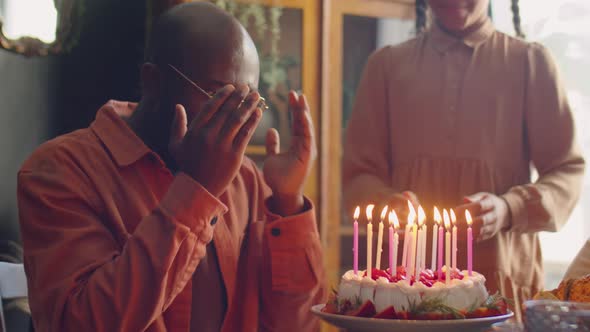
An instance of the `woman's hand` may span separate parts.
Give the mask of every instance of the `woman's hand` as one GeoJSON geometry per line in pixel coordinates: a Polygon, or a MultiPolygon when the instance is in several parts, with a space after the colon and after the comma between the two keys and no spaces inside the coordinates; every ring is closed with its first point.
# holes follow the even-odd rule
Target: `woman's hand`
{"type": "Polygon", "coordinates": [[[469,211],[473,218],[474,227],[481,227],[477,241],[482,241],[490,239],[502,230],[510,228],[511,224],[511,216],[508,205],[505,200],[494,194],[485,192],[481,192],[463,198],[466,204],[458,206],[455,210],[457,213],[463,215],[465,210],[469,211]]]}

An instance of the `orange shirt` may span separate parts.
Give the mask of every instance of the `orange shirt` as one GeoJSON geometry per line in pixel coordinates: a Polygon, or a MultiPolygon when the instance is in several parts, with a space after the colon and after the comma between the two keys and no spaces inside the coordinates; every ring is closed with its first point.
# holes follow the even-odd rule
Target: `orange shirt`
{"type": "MultiPolygon", "coordinates": [[[[122,119],[133,112],[135,104],[111,101],[101,108],[91,126],[54,139],[41,146],[23,165],[18,176],[18,200],[31,308],[36,331],[190,331],[192,316],[204,317],[191,308],[207,308],[209,301],[226,302],[213,316],[223,317],[223,331],[307,331],[317,329],[318,321],[309,312],[311,305],[323,302],[324,289],[321,248],[312,204],[307,200],[304,213],[284,218],[270,212],[264,203],[271,193],[254,163],[246,158],[238,174],[225,193],[218,199],[184,173],[173,175],[157,155],[138,138],[122,119]],[[219,271],[212,282],[209,274],[194,273],[205,255],[219,271]],[[207,256],[206,249],[211,240],[216,254],[207,256]],[[202,282],[218,283],[220,287],[205,287],[202,282]],[[226,298],[219,300],[220,289],[226,298]]],[[[192,329],[199,328],[199,322],[193,322],[192,329]]]]}

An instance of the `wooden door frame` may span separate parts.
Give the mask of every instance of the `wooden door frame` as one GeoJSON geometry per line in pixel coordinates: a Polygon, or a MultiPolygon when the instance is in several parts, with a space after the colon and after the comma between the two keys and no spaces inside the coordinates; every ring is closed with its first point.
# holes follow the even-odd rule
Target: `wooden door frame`
{"type": "Polygon", "coordinates": [[[322,75],[321,94],[322,98],[320,122],[321,126],[320,147],[320,196],[322,200],[320,213],[322,242],[325,251],[324,256],[328,282],[328,287],[336,287],[339,281],[340,261],[340,226],[342,218],[341,207],[342,196],[341,175],[342,137],[342,78],[343,16],[348,14],[381,18],[391,18],[414,19],[415,14],[414,0],[324,0],[323,4],[322,27],[322,75]]]}

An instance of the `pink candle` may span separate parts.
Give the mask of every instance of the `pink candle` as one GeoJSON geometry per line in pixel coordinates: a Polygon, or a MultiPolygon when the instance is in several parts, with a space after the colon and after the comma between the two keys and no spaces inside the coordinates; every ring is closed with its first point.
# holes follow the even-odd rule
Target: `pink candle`
{"type": "Polygon", "coordinates": [[[465,212],[467,224],[468,224],[467,237],[467,249],[468,271],[468,275],[472,277],[472,268],[473,270],[472,262],[472,258],[473,260],[472,254],[473,238],[471,224],[472,226],[472,218],[468,210],[465,211],[465,212]]]}
{"type": "Polygon", "coordinates": [[[439,227],[438,234],[438,265],[437,263],[438,279],[442,279],[442,275],[443,257],[444,237],[444,228],[442,225],[439,227]]]}
{"type": "Polygon", "coordinates": [[[409,270],[410,276],[415,276],[416,274],[417,249],[418,247],[417,238],[418,234],[417,225],[415,222],[412,227],[411,236],[411,244],[409,262],[409,270]]]}
{"type": "Polygon", "coordinates": [[[390,272],[393,276],[394,271],[393,258],[393,252],[394,250],[393,245],[394,231],[392,226],[390,222],[389,231],[389,266],[390,272]]]}
{"type": "Polygon", "coordinates": [[[426,269],[426,250],[427,230],[426,219],[426,215],[422,207],[423,206],[419,206],[418,211],[418,221],[420,226],[421,232],[421,238],[419,241],[420,247],[421,245],[420,252],[420,263],[418,267],[418,275],[420,275],[421,271],[426,269]]]}
{"type": "Polygon", "coordinates": [[[443,245],[442,243],[443,239],[443,235],[442,218],[440,213],[437,207],[434,207],[434,220],[436,224],[433,229],[432,256],[432,271],[438,271],[438,278],[440,279],[442,275],[441,269],[442,265],[442,251],[443,245]]]}
{"type": "Polygon", "coordinates": [[[452,269],[455,270],[457,269],[457,249],[458,251],[457,244],[457,229],[456,225],[457,219],[453,209],[450,209],[450,216],[452,224],[452,247],[451,251],[452,257],[452,269]]]}
{"type": "Polygon", "coordinates": [[[354,274],[358,276],[358,220],[360,213],[360,208],[361,207],[357,206],[354,212],[353,234],[353,266],[354,274]]]}
{"type": "Polygon", "coordinates": [[[366,208],[366,215],[368,223],[367,226],[367,271],[366,269],[367,276],[370,280],[372,277],[372,245],[373,239],[372,241],[373,236],[372,217],[372,213],[375,206],[374,204],[369,204],[366,208]]]}

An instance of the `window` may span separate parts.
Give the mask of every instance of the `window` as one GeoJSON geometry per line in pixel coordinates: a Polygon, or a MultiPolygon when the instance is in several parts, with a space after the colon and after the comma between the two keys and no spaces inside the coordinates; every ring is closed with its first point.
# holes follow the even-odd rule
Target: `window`
{"type": "MultiPolygon", "coordinates": [[[[567,90],[569,101],[576,119],[578,142],[582,146],[585,158],[590,161],[590,2],[586,0],[520,0],[520,10],[523,29],[529,41],[536,41],[547,47],[555,58],[567,90]]],[[[586,176],[584,181],[582,194],[579,202],[565,227],[559,233],[542,233],[540,237],[546,270],[546,288],[555,288],[569,264],[590,235],[590,177],[586,176]]],[[[500,30],[514,35],[510,0],[493,0],[493,16],[496,27],[500,30]]]]}
{"type": "Polygon", "coordinates": [[[24,36],[35,37],[47,43],[52,43],[56,37],[57,12],[54,4],[54,0],[0,0],[0,14],[2,14],[3,27],[3,31],[6,36],[11,39],[17,39],[24,36]]]}

